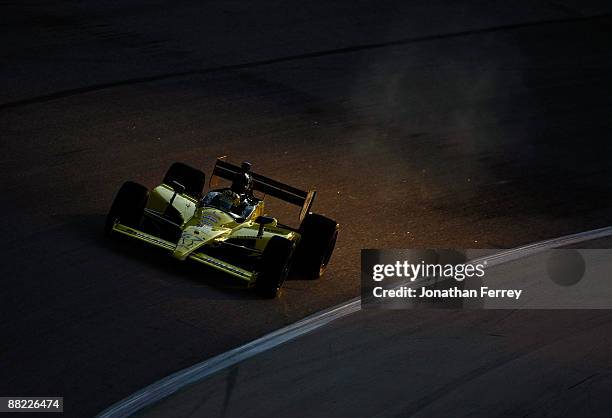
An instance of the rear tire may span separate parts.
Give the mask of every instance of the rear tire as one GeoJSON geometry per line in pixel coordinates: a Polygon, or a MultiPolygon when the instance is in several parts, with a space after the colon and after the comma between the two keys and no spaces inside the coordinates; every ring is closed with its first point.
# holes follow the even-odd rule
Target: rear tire
{"type": "Polygon", "coordinates": [[[111,235],[113,226],[116,222],[120,222],[126,226],[135,227],[139,226],[143,215],[144,209],[148,199],[148,190],[146,187],[134,182],[128,181],[123,184],[119,190],[114,200],[107,216],[104,229],[106,234],[111,235]]]}
{"type": "Polygon", "coordinates": [[[174,162],[168,170],[163,180],[164,183],[170,186],[173,181],[175,181],[181,184],[185,187],[185,193],[197,199],[201,198],[205,182],[205,175],[202,171],[180,162],[174,162]]]}
{"type": "Polygon", "coordinates": [[[308,279],[318,279],[323,275],[331,258],[337,238],[339,229],[337,222],[321,215],[308,213],[302,222],[299,229],[301,236],[296,253],[296,269],[298,273],[308,279]]]}
{"type": "Polygon", "coordinates": [[[262,296],[268,298],[273,298],[277,296],[282,285],[289,273],[293,256],[295,245],[292,241],[278,236],[273,236],[270,240],[267,245],[262,256],[260,267],[260,271],[255,284],[255,290],[262,296]]]}

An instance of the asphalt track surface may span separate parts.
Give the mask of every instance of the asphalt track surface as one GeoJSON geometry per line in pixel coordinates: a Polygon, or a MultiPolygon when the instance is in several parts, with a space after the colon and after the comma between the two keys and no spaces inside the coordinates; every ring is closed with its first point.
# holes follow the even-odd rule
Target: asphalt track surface
{"type": "MultiPolygon", "coordinates": [[[[352,322],[350,333],[344,332],[341,323],[334,322],[360,311],[363,301],[358,297],[312,315],[257,339],[170,375],[136,392],[102,412],[99,418],[130,416],[139,411],[139,416],[163,416],[232,415],[258,414],[263,415],[295,415],[296,405],[315,392],[334,404],[330,409],[325,402],[311,402],[298,410],[304,415],[337,415],[344,410],[360,410],[358,403],[364,401],[363,408],[373,410],[379,415],[394,415],[395,404],[407,403],[397,396],[397,387],[412,385],[415,374],[426,374],[437,359],[431,358],[426,362],[412,362],[410,349],[411,339],[406,339],[403,344],[388,341],[383,333],[371,338],[366,332],[367,348],[363,345],[365,329],[361,319],[352,322]],[[237,412],[234,406],[260,404],[261,387],[272,393],[280,393],[285,402],[270,402],[264,407],[237,412]],[[344,335],[340,338],[344,345],[359,347],[357,357],[354,350],[335,351],[327,349],[335,344],[328,337],[341,331],[344,335]],[[294,349],[303,350],[308,344],[302,337],[316,341],[316,347],[310,346],[305,355],[327,363],[327,367],[302,361],[304,355],[295,355],[294,349]],[[283,367],[275,367],[273,372],[256,373],[247,379],[238,369],[265,369],[266,358],[283,367]],[[352,388],[356,380],[371,384],[366,396],[356,396],[352,388]],[[401,363],[409,362],[411,370],[403,373],[389,372],[398,357],[402,357],[401,363]],[[367,363],[375,363],[383,378],[372,378],[367,363]],[[282,388],[262,381],[271,375],[275,377],[274,382],[283,384],[282,388]],[[325,336],[308,334],[325,327],[330,328],[325,336]],[[378,355],[381,346],[394,354],[383,358],[378,355]],[[285,385],[287,379],[298,384],[285,385]],[[252,392],[253,384],[261,386],[252,392]],[[276,352],[257,356],[272,350],[276,352]],[[337,387],[330,388],[329,381],[337,387]],[[357,380],[355,373],[362,375],[357,380]]],[[[612,226],[564,236],[502,251],[470,250],[466,255],[471,263],[487,263],[487,277],[486,281],[464,282],[470,288],[492,284],[497,288],[508,287],[526,289],[518,304],[522,310],[547,308],[551,309],[588,307],[592,309],[605,309],[610,303],[610,290],[606,287],[608,258],[601,255],[609,248],[612,226]],[[590,255],[581,250],[579,256],[574,248],[594,248],[590,255]],[[568,259],[573,267],[586,263],[586,270],[569,268],[568,259]],[[561,265],[565,268],[542,269],[546,265],[561,265]],[[552,248],[566,248],[562,251],[548,252],[552,248]]],[[[448,387],[448,380],[453,381],[454,390],[463,388],[459,370],[467,366],[451,356],[450,360],[459,364],[444,369],[428,387],[430,391],[436,387],[448,387]]],[[[494,309],[500,305],[492,306],[489,301],[462,300],[462,307],[494,309]]],[[[391,317],[404,322],[390,326],[386,322],[382,328],[406,328],[405,314],[391,317]]],[[[559,387],[558,382],[541,379],[545,392],[559,387]]],[[[501,337],[508,331],[507,326],[499,326],[495,335],[501,337]]],[[[487,353],[492,347],[486,340],[478,348],[487,353]]],[[[506,361],[493,356],[492,362],[505,367],[506,361]]],[[[518,307],[516,301],[500,306],[514,310],[518,307]]],[[[547,407],[546,412],[555,416],[561,409],[547,407]]],[[[499,396],[500,390],[488,390],[489,396],[499,396]]],[[[432,309],[427,303],[417,304],[420,309],[432,309]]],[[[414,309],[418,306],[403,303],[403,309],[414,309]]],[[[479,369],[478,362],[470,361],[469,367],[479,369]]],[[[373,311],[366,312],[359,318],[372,317],[373,311]]],[[[574,354],[574,360],[583,361],[582,354],[574,354]]],[[[389,316],[379,315],[378,320],[387,321],[389,316]]],[[[489,410],[478,410],[481,414],[489,416],[489,410]]],[[[527,371],[522,378],[535,375],[527,371]]],[[[479,374],[487,375],[489,367],[479,374]]],[[[446,342],[451,350],[455,344],[446,342]]],[[[486,388],[489,382],[481,380],[486,388]]],[[[599,403],[607,399],[596,398],[599,403]]],[[[481,331],[488,332],[485,326],[481,331]]]]}
{"type": "Polygon", "coordinates": [[[581,416],[608,416],[612,402],[609,397],[610,375],[610,351],[612,324],[606,311],[548,311],[546,317],[535,311],[495,311],[483,316],[481,311],[454,312],[413,310],[409,311],[360,311],[306,336],[236,365],[184,390],[135,416],[159,417],[237,416],[244,417],[344,416],[349,417],[414,417],[581,416]],[[274,396],[262,396],[263,390],[274,396]],[[564,322],[564,327],[558,327],[559,320],[564,322]]]}
{"type": "MultiPolygon", "coordinates": [[[[360,248],[415,247],[503,248],[611,224],[612,214],[610,150],[612,63],[610,6],[603,2],[400,2],[359,2],[282,5],[275,3],[124,2],[112,5],[18,2],[3,2],[0,113],[1,254],[0,393],[9,396],[64,395],[66,415],[88,416],[164,376],[358,294],[359,252],[360,248]],[[316,186],[320,193],[314,209],[337,219],[343,230],[327,277],[318,282],[289,280],[280,299],[267,301],[228,286],[211,272],[181,266],[156,252],[102,238],[103,216],[121,182],[129,178],[153,187],[173,161],[186,161],[209,172],[216,156],[228,155],[231,161],[249,160],[259,172],[300,187],[316,186]]],[[[494,312],[441,312],[404,317],[414,327],[459,317],[452,331],[471,321],[486,325],[502,314],[494,312]]],[[[528,318],[534,333],[553,336],[568,322],[565,314],[533,311],[528,318]]],[[[290,220],[298,215],[282,205],[271,205],[270,212],[290,220]]]]}

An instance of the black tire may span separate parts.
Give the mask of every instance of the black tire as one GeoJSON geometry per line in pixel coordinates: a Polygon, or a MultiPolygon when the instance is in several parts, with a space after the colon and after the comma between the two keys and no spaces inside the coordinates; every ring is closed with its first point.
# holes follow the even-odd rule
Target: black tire
{"type": "Polygon", "coordinates": [[[255,286],[255,290],[262,296],[268,298],[272,298],[276,297],[283,283],[290,271],[295,245],[292,241],[278,236],[275,236],[270,239],[265,249],[261,259],[259,273],[255,286]]]}
{"type": "Polygon", "coordinates": [[[202,171],[180,162],[174,162],[168,170],[162,182],[170,186],[173,180],[181,184],[185,187],[185,193],[195,198],[201,198],[205,182],[205,175],[202,171]]]}
{"type": "Polygon", "coordinates": [[[308,213],[302,222],[299,229],[301,236],[296,252],[296,262],[295,267],[298,274],[308,279],[318,279],[324,274],[332,255],[336,242],[339,230],[339,226],[337,222],[321,215],[308,213]]]}
{"type": "Polygon", "coordinates": [[[117,221],[127,226],[134,227],[138,227],[142,218],[144,209],[148,199],[148,191],[146,187],[134,182],[128,181],[123,184],[119,190],[108,213],[105,224],[104,230],[107,235],[111,234],[113,226],[117,221]]]}

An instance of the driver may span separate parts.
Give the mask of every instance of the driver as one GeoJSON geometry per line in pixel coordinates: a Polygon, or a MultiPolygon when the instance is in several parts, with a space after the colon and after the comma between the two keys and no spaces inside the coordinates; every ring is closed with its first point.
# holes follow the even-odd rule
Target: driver
{"type": "Polygon", "coordinates": [[[237,173],[237,174],[233,181],[231,186],[231,190],[235,193],[240,196],[241,200],[243,200],[249,197],[252,197],[252,177],[250,173],[251,164],[247,162],[243,162],[241,166],[241,172],[237,173]]]}
{"type": "Polygon", "coordinates": [[[211,206],[216,207],[222,210],[236,214],[241,214],[246,207],[252,204],[252,175],[249,173],[251,164],[247,162],[243,162],[241,166],[241,170],[235,177],[230,188],[221,189],[209,192],[202,201],[202,206],[211,206]]]}

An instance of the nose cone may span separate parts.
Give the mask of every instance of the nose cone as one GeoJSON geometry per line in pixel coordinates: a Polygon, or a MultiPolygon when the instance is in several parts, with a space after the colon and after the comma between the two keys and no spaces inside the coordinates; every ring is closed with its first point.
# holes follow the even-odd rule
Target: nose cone
{"type": "Polygon", "coordinates": [[[182,234],[172,255],[179,260],[184,260],[195,250],[207,243],[229,231],[225,228],[213,229],[207,226],[203,227],[190,226],[185,229],[182,234]]]}

